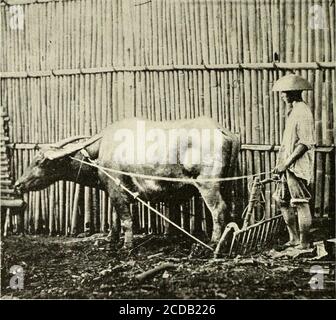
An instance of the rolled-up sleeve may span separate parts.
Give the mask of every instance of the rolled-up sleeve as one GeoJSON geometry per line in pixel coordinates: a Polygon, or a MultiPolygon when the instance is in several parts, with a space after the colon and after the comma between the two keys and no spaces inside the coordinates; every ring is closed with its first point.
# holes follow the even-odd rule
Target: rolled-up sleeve
{"type": "Polygon", "coordinates": [[[296,145],[301,144],[305,145],[309,149],[311,149],[315,144],[314,121],[312,115],[308,113],[302,114],[302,117],[299,118],[301,119],[297,119],[297,140],[296,145]]]}

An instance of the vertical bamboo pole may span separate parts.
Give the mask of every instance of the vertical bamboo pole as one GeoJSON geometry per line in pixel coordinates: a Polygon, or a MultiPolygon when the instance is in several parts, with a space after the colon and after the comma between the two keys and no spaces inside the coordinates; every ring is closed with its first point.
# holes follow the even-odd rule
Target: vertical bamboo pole
{"type": "MultiPolygon", "coordinates": [[[[294,26],[298,29],[295,31],[301,34],[301,37],[300,41],[301,45],[301,56],[300,61],[303,62],[307,62],[308,60],[308,27],[305,27],[309,25],[306,5],[307,5],[308,1],[306,1],[301,4],[301,22],[298,26],[294,26]],[[299,28],[300,24],[302,26],[301,29],[301,33],[299,28]]],[[[307,79],[307,74],[308,76],[307,70],[302,70],[300,75],[306,79],[307,79]]],[[[307,91],[303,91],[303,97],[304,101],[307,101],[307,91]]]]}
{"type": "MultiPolygon", "coordinates": [[[[294,20],[295,14],[295,10],[294,3],[286,1],[285,5],[286,19],[286,62],[293,62],[295,58],[294,56],[295,42],[295,37],[294,39],[295,32],[300,33],[299,29],[295,30],[295,25],[297,29],[300,26],[299,19],[296,25],[294,20]]],[[[283,102],[277,99],[279,109],[279,140],[277,143],[282,140],[282,136],[284,128],[285,122],[286,113],[285,106],[283,102]]],[[[299,12],[296,14],[298,20],[300,16],[299,12]]]]}
{"type": "Polygon", "coordinates": [[[49,189],[49,234],[50,236],[54,235],[55,225],[55,216],[54,218],[55,213],[55,209],[54,205],[55,201],[54,202],[55,190],[55,186],[53,185],[51,185],[49,189]]]}
{"type": "Polygon", "coordinates": [[[34,213],[34,232],[36,235],[39,231],[38,228],[39,230],[40,214],[39,216],[40,212],[39,208],[40,204],[40,192],[35,192],[34,213]]]}
{"type": "MultiPolygon", "coordinates": [[[[239,134],[241,129],[241,125],[240,121],[244,119],[240,119],[243,115],[241,110],[240,97],[240,73],[238,70],[234,70],[233,73],[233,84],[232,82],[234,97],[234,111],[233,115],[234,121],[234,133],[239,134]]],[[[237,21],[237,17],[240,15],[240,11],[239,2],[233,4],[232,11],[233,9],[233,15],[236,21],[233,24],[233,48],[234,46],[233,53],[234,51],[233,58],[233,63],[240,63],[240,54],[239,50],[240,42],[240,38],[239,29],[240,27],[237,21]]]]}
{"type": "Polygon", "coordinates": [[[105,206],[103,199],[103,192],[102,190],[98,190],[99,202],[99,212],[98,212],[100,219],[100,227],[98,231],[103,233],[105,232],[104,227],[105,229],[105,223],[106,219],[104,214],[105,206]]]}
{"type": "MultiPolygon", "coordinates": [[[[70,204],[69,189],[70,185],[69,187],[70,182],[66,181],[67,182],[63,182],[64,189],[63,194],[63,220],[63,225],[62,223],[63,231],[64,235],[66,236],[68,235],[69,221],[69,212],[70,204]]],[[[62,196],[59,197],[62,198],[62,196]]]]}
{"type": "Polygon", "coordinates": [[[106,114],[105,122],[104,126],[108,124],[112,123],[112,117],[113,111],[111,110],[113,107],[113,102],[112,97],[114,93],[113,88],[113,78],[111,73],[107,73],[109,74],[106,74],[106,91],[105,91],[103,86],[103,91],[107,92],[106,93],[106,110],[105,114],[106,114]]]}
{"type": "Polygon", "coordinates": [[[34,209],[33,208],[34,195],[33,192],[29,192],[28,201],[28,210],[27,225],[27,229],[28,233],[32,233],[31,223],[32,215],[34,209]]]}
{"type": "MultiPolygon", "coordinates": [[[[314,31],[312,28],[308,28],[308,61],[310,62],[315,61],[315,56],[314,58],[315,53],[314,42],[314,31]]],[[[315,109],[314,100],[314,90],[308,92],[308,104],[310,107],[314,115],[314,107],[315,109]]],[[[316,70],[308,70],[308,81],[312,84],[314,83],[315,71],[316,70]]],[[[308,2],[307,0],[307,12],[309,12],[310,8],[313,7],[313,0],[309,0],[308,2]]]]}
{"type": "Polygon", "coordinates": [[[47,213],[46,198],[47,194],[46,190],[42,190],[41,193],[41,229],[41,233],[43,233],[46,231],[47,227],[47,213]]]}
{"type": "MultiPolygon", "coordinates": [[[[147,226],[147,231],[149,234],[153,233],[153,225],[152,221],[153,223],[152,215],[150,210],[146,208],[147,218],[148,223],[147,226]]],[[[156,202],[155,206],[157,210],[160,210],[159,204],[157,203],[156,202]]],[[[148,200],[147,204],[150,205],[150,203],[148,200]]]]}
{"type": "MultiPolygon", "coordinates": [[[[269,143],[272,145],[276,144],[275,143],[275,128],[274,117],[275,119],[274,107],[275,103],[274,102],[276,98],[275,94],[271,92],[271,88],[269,85],[268,92],[270,92],[270,111],[269,115],[270,123],[269,122],[270,128],[270,132],[269,143]]],[[[275,154],[272,150],[270,153],[270,169],[272,170],[275,166],[275,154]]],[[[273,84],[276,80],[275,75],[277,74],[274,72],[270,72],[269,75],[269,83],[273,84]]],[[[275,203],[273,199],[271,199],[271,210],[272,214],[275,214],[275,203]]],[[[270,187],[271,195],[272,195],[275,190],[275,187],[273,183],[270,187]]]]}
{"type": "Polygon", "coordinates": [[[78,68],[80,63],[79,49],[80,35],[79,30],[78,30],[80,26],[80,22],[79,20],[81,15],[80,11],[79,4],[78,2],[69,2],[71,3],[67,4],[69,8],[69,32],[70,42],[71,64],[71,68],[78,68]]]}
{"type": "MultiPolygon", "coordinates": [[[[245,75],[242,70],[239,72],[240,76],[240,105],[244,106],[241,110],[242,123],[243,127],[241,133],[241,143],[246,143],[250,136],[250,130],[248,127],[250,117],[247,117],[247,107],[245,103],[245,85],[244,81],[245,79],[245,75]]],[[[246,46],[247,40],[245,35],[246,27],[243,22],[244,16],[246,19],[246,11],[244,7],[243,9],[244,4],[240,3],[238,8],[239,10],[238,14],[240,18],[236,21],[239,22],[238,29],[240,33],[241,53],[241,61],[245,61],[245,59],[248,59],[248,55],[246,51],[246,46]]],[[[241,151],[239,155],[240,161],[240,175],[247,175],[247,155],[245,151],[241,151]]],[[[247,190],[247,180],[243,178],[242,183],[242,190],[240,190],[240,194],[242,197],[242,206],[244,207],[246,206],[247,190]]]]}
{"type": "MultiPolygon", "coordinates": [[[[7,63],[7,47],[8,49],[6,38],[6,32],[7,34],[6,26],[5,21],[6,23],[6,14],[5,10],[0,10],[0,26],[3,33],[2,39],[3,43],[2,47],[1,48],[1,54],[3,58],[0,62],[0,70],[8,70],[7,63]]],[[[3,101],[1,96],[1,106],[3,101]]]]}
{"type": "MultiPolygon", "coordinates": [[[[124,28],[123,33],[124,31],[125,55],[126,58],[125,63],[128,65],[133,66],[134,64],[133,30],[134,26],[134,6],[132,5],[130,0],[126,0],[128,1],[123,1],[123,18],[124,28]]],[[[134,116],[135,105],[134,102],[134,73],[126,72],[125,77],[125,109],[127,117],[134,116]]]]}
{"type": "Polygon", "coordinates": [[[106,201],[107,207],[106,205],[107,209],[107,218],[108,230],[110,234],[112,231],[113,226],[112,215],[113,206],[112,208],[112,202],[110,198],[106,198],[107,202],[106,201]]]}
{"type": "Polygon", "coordinates": [[[75,184],[75,191],[72,210],[71,230],[71,235],[76,235],[77,233],[78,212],[78,208],[80,191],[80,186],[79,184],[75,184]]]}
{"type": "MultiPolygon", "coordinates": [[[[135,47],[134,48],[134,65],[141,65],[143,60],[142,53],[143,55],[141,44],[142,46],[142,40],[141,38],[142,34],[141,34],[143,26],[140,20],[141,18],[140,12],[142,12],[141,6],[137,6],[134,13],[135,19],[135,25],[133,30],[134,34],[135,47]]],[[[135,92],[135,106],[134,108],[135,116],[139,117],[143,115],[142,111],[144,102],[141,96],[143,92],[142,76],[142,72],[137,72],[134,74],[135,92]]]]}
{"type": "MultiPolygon", "coordinates": [[[[315,141],[317,145],[322,145],[323,142],[322,137],[322,90],[323,74],[322,70],[316,69],[316,78],[314,86],[315,96],[315,108],[314,112],[315,126],[315,141]]],[[[324,182],[323,175],[323,157],[321,153],[317,151],[316,155],[316,160],[315,199],[315,212],[316,216],[320,216],[322,207],[322,187],[324,182]]],[[[318,29],[315,32],[315,55],[316,61],[320,61],[322,54],[320,45],[321,43],[322,30],[318,29]]]]}
{"type": "MultiPolygon", "coordinates": [[[[166,65],[167,63],[166,39],[164,13],[164,5],[162,1],[158,1],[158,8],[157,6],[158,12],[158,40],[159,50],[158,65],[166,65]]],[[[165,90],[166,72],[159,72],[159,89],[160,95],[161,119],[164,121],[168,119],[167,106],[167,93],[165,90]]]]}
{"type": "Polygon", "coordinates": [[[201,64],[202,62],[202,58],[201,49],[202,51],[201,42],[201,38],[200,40],[201,35],[200,28],[201,28],[200,23],[200,3],[198,2],[193,2],[195,3],[190,3],[190,8],[193,12],[192,19],[193,21],[192,28],[194,31],[194,48],[192,48],[195,49],[193,64],[201,64]]]}
{"type": "Polygon", "coordinates": [[[55,224],[55,233],[59,235],[59,234],[60,228],[59,230],[60,224],[60,217],[59,212],[60,214],[59,205],[59,182],[56,182],[54,186],[55,186],[54,189],[55,209],[54,208],[55,224]]]}
{"type": "MultiPolygon", "coordinates": [[[[325,126],[325,133],[324,144],[328,145],[332,145],[333,141],[332,109],[332,101],[331,70],[325,70],[325,119],[326,117],[325,126]]],[[[327,153],[325,160],[325,178],[324,191],[323,212],[324,216],[328,217],[331,212],[330,210],[332,206],[330,201],[331,195],[330,190],[332,189],[331,168],[331,154],[327,153]]],[[[325,17],[324,26],[324,45],[325,61],[332,61],[333,59],[331,49],[331,28],[329,10],[331,10],[327,3],[323,1],[323,12],[325,17]]]]}
{"type": "MultiPolygon", "coordinates": [[[[252,119],[251,117],[252,125],[252,143],[259,143],[258,117],[258,106],[257,99],[258,101],[257,92],[257,71],[252,69],[251,74],[251,88],[252,110],[252,119]]],[[[257,61],[257,51],[255,45],[257,42],[256,26],[255,24],[256,8],[255,3],[248,5],[248,17],[249,39],[249,45],[248,43],[250,54],[250,59],[249,59],[252,63],[257,61]]]]}
{"type": "Polygon", "coordinates": [[[279,30],[283,30],[281,31],[283,32],[280,31],[280,52],[279,56],[280,58],[279,60],[283,62],[287,61],[286,50],[286,39],[287,35],[286,24],[286,18],[287,20],[286,13],[286,9],[285,5],[287,1],[285,0],[280,0],[279,9],[279,30]]]}
{"type": "MultiPolygon", "coordinates": [[[[111,214],[111,225],[114,230],[118,236],[119,234],[124,232],[123,228],[121,228],[120,221],[118,214],[114,206],[112,206],[111,199],[109,199],[109,201],[111,204],[111,209],[112,207],[111,214]]],[[[118,240],[119,237],[117,237],[118,240]]]]}
{"type": "MultiPolygon", "coordinates": [[[[251,78],[250,71],[244,69],[244,92],[246,116],[245,115],[246,123],[246,143],[252,143],[255,139],[255,134],[253,135],[254,130],[252,129],[253,124],[252,113],[252,101],[251,82],[251,78]]],[[[242,3],[241,10],[242,8],[242,21],[243,43],[243,49],[244,47],[243,56],[244,62],[249,62],[251,58],[250,55],[251,51],[250,50],[249,38],[250,34],[249,33],[250,29],[248,17],[248,12],[254,9],[247,9],[251,5],[247,3],[242,3]]],[[[246,153],[246,159],[243,160],[243,166],[245,166],[246,173],[248,174],[252,173],[253,167],[253,156],[252,152],[247,150],[246,153]],[[246,160],[246,165],[244,164],[246,160]]]]}
{"type": "Polygon", "coordinates": [[[86,132],[85,125],[85,116],[86,110],[85,105],[85,101],[86,77],[85,75],[79,75],[77,79],[78,79],[78,93],[79,107],[78,105],[79,115],[78,120],[79,122],[78,129],[80,133],[82,133],[86,132]]]}
{"type": "Polygon", "coordinates": [[[183,22],[184,28],[185,46],[186,50],[185,57],[185,63],[188,64],[192,64],[192,56],[193,54],[191,49],[192,45],[192,30],[191,26],[192,20],[191,16],[190,7],[189,8],[190,3],[186,2],[181,4],[184,14],[183,12],[184,24],[183,22]]]}
{"type": "Polygon", "coordinates": [[[195,197],[191,197],[193,198],[189,201],[189,205],[190,211],[189,209],[190,215],[190,233],[193,234],[195,233],[195,202],[195,197]]]}
{"type": "MultiPolygon", "coordinates": [[[[257,54],[256,58],[258,62],[263,61],[267,61],[267,34],[265,30],[267,26],[265,22],[263,27],[262,17],[263,11],[266,12],[266,7],[263,3],[257,2],[256,5],[256,19],[255,30],[257,41],[257,54]],[[262,36],[258,36],[263,34],[266,39],[264,40],[262,36]]],[[[264,112],[265,114],[264,105],[262,99],[262,80],[263,74],[262,70],[257,70],[256,73],[257,84],[256,97],[256,103],[258,107],[258,114],[259,116],[257,120],[258,122],[259,143],[264,143],[265,138],[264,135],[265,128],[264,127],[264,112]]]]}
{"type": "Polygon", "coordinates": [[[141,218],[142,232],[145,232],[146,228],[145,213],[145,208],[144,204],[139,204],[139,208],[141,216],[141,218]]]}
{"type": "Polygon", "coordinates": [[[24,202],[28,204],[25,208],[23,212],[24,222],[23,227],[24,225],[24,234],[29,228],[29,198],[29,194],[27,193],[26,192],[23,196],[23,198],[24,202]]]}
{"type": "Polygon", "coordinates": [[[142,216],[141,211],[141,207],[140,203],[137,203],[137,218],[139,225],[139,233],[142,233],[143,231],[142,216]]]}
{"type": "Polygon", "coordinates": [[[97,189],[92,189],[92,222],[91,220],[92,228],[92,233],[94,233],[99,232],[101,224],[100,213],[100,203],[99,190],[97,189]]]}
{"type": "MultiPolygon", "coordinates": [[[[264,116],[262,120],[263,120],[264,130],[264,138],[260,141],[268,145],[270,142],[270,119],[269,110],[270,106],[269,91],[269,79],[267,70],[263,70],[259,77],[262,79],[259,85],[262,91],[262,100],[264,116]]],[[[265,1],[260,3],[261,30],[262,36],[262,61],[267,61],[269,57],[269,43],[268,39],[270,35],[268,33],[268,21],[267,17],[269,14],[269,4],[265,1]]],[[[268,183],[265,188],[265,209],[266,217],[270,217],[271,211],[271,193],[270,186],[268,183]]],[[[270,153],[265,151],[265,171],[268,172],[271,170],[270,165],[270,153]]],[[[274,16],[272,16],[272,20],[274,20],[274,16]]],[[[278,39],[274,42],[278,43],[278,39]]]]}
{"type": "Polygon", "coordinates": [[[89,187],[85,187],[84,190],[84,231],[86,234],[90,234],[91,230],[92,232],[91,225],[92,216],[91,205],[92,197],[91,190],[89,187]]]}
{"type": "Polygon", "coordinates": [[[101,211],[101,230],[103,233],[107,232],[108,228],[108,213],[107,215],[108,207],[108,200],[104,191],[100,191],[101,207],[100,205],[101,211]]]}

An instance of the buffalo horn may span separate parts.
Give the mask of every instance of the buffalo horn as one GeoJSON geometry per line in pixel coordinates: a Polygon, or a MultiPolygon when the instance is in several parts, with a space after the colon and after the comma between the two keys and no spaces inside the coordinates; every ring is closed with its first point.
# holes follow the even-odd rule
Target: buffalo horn
{"type": "Polygon", "coordinates": [[[63,139],[59,141],[54,144],[52,144],[52,146],[57,148],[61,148],[70,143],[79,140],[89,138],[89,136],[81,135],[76,135],[78,136],[74,136],[67,138],[63,139]]]}
{"type": "Polygon", "coordinates": [[[49,150],[44,153],[45,158],[52,160],[59,159],[78,151],[92,144],[103,137],[101,133],[92,137],[88,140],[82,143],[80,143],[70,146],[69,147],[65,149],[53,150],[49,150]]]}

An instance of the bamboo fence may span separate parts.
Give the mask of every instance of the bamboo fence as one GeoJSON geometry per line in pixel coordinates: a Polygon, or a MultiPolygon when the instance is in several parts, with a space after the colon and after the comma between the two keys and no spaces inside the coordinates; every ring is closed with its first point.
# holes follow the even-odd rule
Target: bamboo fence
{"type": "MultiPolygon", "coordinates": [[[[315,121],[317,147],[315,154],[315,166],[312,209],[316,218],[330,218],[334,216],[335,204],[335,154],[333,146],[336,132],[335,55],[335,1],[327,0],[251,0],[239,1],[193,0],[172,1],[150,0],[7,0],[0,3],[1,45],[0,74],[1,102],[11,118],[10,135],[12,146],[12,172],[17,178],[34,156],[36,144],[50,143],[75,134],[95,134],[109,123],[130,116],[139,116],[154,120],[170,120],[208,115],[241,137],[243,147],[240,153],[238,175],[269,171],[275,166],[278,147],[281,142],[286,116],[285,106],[278,94],[270,92],[274,81],[288,72],[300,74],[314,83],[314,90],[305,94],[305,99],[312,109],[315,121]],[[23,29],[13,27],[13,20],[19,12],[23,18],[23,29]]],[[[61,180],[45,190],[24,195],[28,205],[24,213],[24,229],[28,232],[70,235],[85,232],[107,231],[114,226],[119,229],[113,204],[104,192],[61,180]]],[[[155,206],[176,220],[188,230],[195,232],[200,229],[207,230],[211,224],[204,204],[195,198],[171,211],[161,202],[155,206]]],[[[131,205],[137,231],[159,233],[167,231],[168,226],[160,218],[152,216],[140,205],[131,205]]],[[[246,204],[248,181],[244,180],[234,183],[231,215],[235,217],[241,214],[238,197],[246,204]]],[[[271,197],[275,187],[267,185],[265,211],[267,216],[274,215],[277,209],[271,197]]]]}

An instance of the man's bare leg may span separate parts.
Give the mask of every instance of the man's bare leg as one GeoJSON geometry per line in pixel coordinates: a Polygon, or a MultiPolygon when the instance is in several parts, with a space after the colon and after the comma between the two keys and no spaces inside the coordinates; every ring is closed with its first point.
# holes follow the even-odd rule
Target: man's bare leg
{"type": "Polygon", "coordinates": [[[298,217],[300,236],[300,245],[297,247],[300,249],[308,249],[310,246],[309,240],[309,236],[310,228],[312,223],[312,219],[310,211],[309,204],[307,203],[301,203],[296,206],[298,213],[298,217]]]}
{"type": "Polygon", "coordinates": [[[297,227],[297,222],[295,214],[294,209],[290,207],[281,207],[280,209],[287,227],[289,235],[289,241],[284,245],[289,246],[295,246],[299,244],[300,244],[300,240],[297,227]]]}

